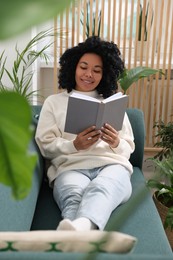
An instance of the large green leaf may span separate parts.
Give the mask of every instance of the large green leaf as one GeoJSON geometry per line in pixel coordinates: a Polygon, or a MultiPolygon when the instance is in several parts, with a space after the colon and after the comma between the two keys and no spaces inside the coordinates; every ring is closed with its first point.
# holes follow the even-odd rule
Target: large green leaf
{"type": "Polygon", "coordinates": [[[49,19],[51,19],[58,14],[64,10],[64,8],[68,6],[72,1],[73,0],[62,0],[64,1],[58,0],[1,0],[0,9],[0,39],[4,39],[9,38],[15,35],[23,32],[32,27],[49,19]]]}
{"type": "Polygon", "coordinates": [[[161,70],[153,69],[148,67],[144,67],[140,66],[138,67],[136,67],[129,70],[127,70],[121,74],[119,78],[119,82],[120,86],[124,92],[125,94],[127,90],[133,83],[138,81],[139,79],[147,77],[151,75],[155,74],[161,70]]]}
{"type": "Polygon", "coordinates": [[[20,199],[25,198],[28,194],[31,187],[33,171],[36,164],[37,157],[36,154],[30,154],[28,149],[30,141],[32,137],[33,133],[31,126],[31,109],[28,103],[25,98],[18,94],[14,92],[1,92],[0,95],[0,159],[0,182],[6,185],[11,187],[13,195],[16,199],[20,199]]]}

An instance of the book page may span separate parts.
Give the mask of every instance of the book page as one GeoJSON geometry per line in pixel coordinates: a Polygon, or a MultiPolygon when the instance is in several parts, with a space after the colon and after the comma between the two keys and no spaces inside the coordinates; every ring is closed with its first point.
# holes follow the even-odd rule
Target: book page
{"type": "Polygon", "coordinates": [[[124,96],[127,96],[122,94],[124,93],[121,92],[119,92],[103,100],[102,102],[105,103],[109,102],[113,100],[118,99],[124,96]]]}
{"type": "Polygon", "coordinates": [[[75,93],[73,93],[70,95],[71,97],[80,99],[92,101],[100,103],[100,100],[96,98],[83,94],[74,92],[75,93]]]}

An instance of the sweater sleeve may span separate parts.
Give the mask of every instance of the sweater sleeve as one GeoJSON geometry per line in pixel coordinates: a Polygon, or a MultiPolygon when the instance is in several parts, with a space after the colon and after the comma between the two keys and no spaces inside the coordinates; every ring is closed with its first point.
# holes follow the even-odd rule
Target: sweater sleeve
{"type": "Polygon", "coordinates": [[[114,152],[127,158],[128,159],[130,158],[131,152],[132,154],[135,148],[134,139],[134,137],[131,125],[127,115],[126,113],[125,115],[122,129],[123,130],[119,131],[119,136],[120,140],[119,145],[115,148],[111,148],[113,152],[114,152]]]}
{"type": "Polygon", "coordinates": [[[77,153],[77,151],[73,143],[73,139],[72,138],[68,140],[63,138],[62,136],[62,132],[58,125],[58,120],[60,119],[61,115],[59,115],[56,119],[53,112],[55,108],[53,106],[50,100],[50,103],[49,101],[49,97],[44,103],[40,115],[36,131],[35,138],[37,144],[43,156],[51,160],[62,154],[67,154],[77,153]]]}

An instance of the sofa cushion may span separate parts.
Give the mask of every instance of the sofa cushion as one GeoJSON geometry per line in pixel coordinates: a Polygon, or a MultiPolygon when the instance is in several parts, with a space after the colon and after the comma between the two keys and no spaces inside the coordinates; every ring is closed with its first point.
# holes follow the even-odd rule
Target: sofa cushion
{"type": "Polygon", "coordinates": [[[41,231],[19,232],[0,232],[0,251],[43,251],[47,252],[51,251],[60,252],[94,252],[101,251],[99,252],[120,253],[126,253],[131,251],[137,241],[136,238],[119,232],[109,232],[96,230],[81,232],[83,231],[41,231]]]}

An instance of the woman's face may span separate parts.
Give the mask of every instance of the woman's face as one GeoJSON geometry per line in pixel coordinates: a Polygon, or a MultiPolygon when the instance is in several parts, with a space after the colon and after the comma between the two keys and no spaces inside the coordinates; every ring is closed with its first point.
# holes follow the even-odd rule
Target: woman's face
{"type": "Polygon", "coordinates": [[[85,53],[80,59],[77,65],[76,70],[75,78],[76,82],[76,86],[75,89],[79,91],[83,91],[86,92],[94,90],[102,79],[103,69],[103,65],[101,57],[99,55],[92,53],[85,53]]]}

